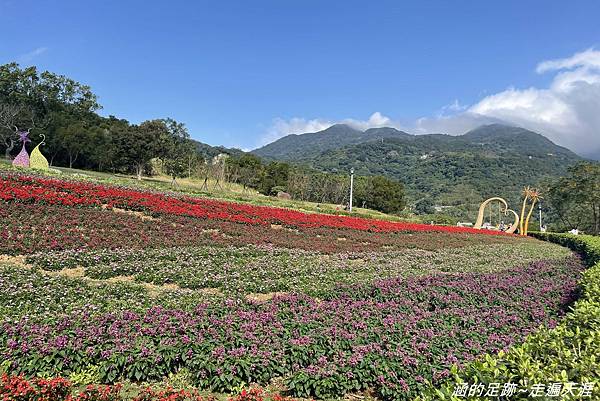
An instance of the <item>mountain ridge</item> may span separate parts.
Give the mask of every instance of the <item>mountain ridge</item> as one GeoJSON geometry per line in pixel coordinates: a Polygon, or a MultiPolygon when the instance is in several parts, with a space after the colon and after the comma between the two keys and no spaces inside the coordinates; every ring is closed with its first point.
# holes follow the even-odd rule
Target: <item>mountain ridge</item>
{"type": "MultiPolygon", "coordinates": [[[[346,124],[335,124],[321,131],[298,134],[289,134],[268,144],[251,151],[251,153],[267,158],[287,160],[303,159],[316,153],[349,145],[354,145],[384,139],[400,138],[405,139],[412,139],[425,137],[440,138],[451,138],[464,139],[470,142],[487,144],[498,143],[499,140],[506,141],[510,139],[514,141],[525,136],[529,141],[541,146],[545,151],[558,151],[563,154],[569,154],[581,157],[572,151],[556,144],[546,137],[536,132],[519,127],[496,123],[479,126],[460,135],[452,135],[440,133],[428,134],[412,134],[390,127],[370,128],[364,131],[359,130],[346,124]]],[[[537,152],[541,149],[534,150],[530,146],[526,147],[537,152]]]]}
{"type": "Polygon", "coordinates": [[[408,137],[412,135],[391,127],[373,128],[362,131],[354,128],[346,124],[335,124],[325,129],[317,132],[298,134],[290,134],[260,148],[250,151],[260,157],[273,158],[282,158],[290,152],[295,155],[291,159],[305,157],[310,148],[315,149],[309,153],[314,153],[314,150],[320,152],[335,148],[341,145],[347,145],[358,144],[372,141],[401,136],[408,137]]]}
{"type": "Polygon", "coordinates": [[[261,157],[295,163],[328,172],[341,173],[348,172],[352,167],[358,175],[383,175],[404,183],[409,197],[414,201],[424,198],[431,198],[437,204],[459,206],[467,203],[478,204],[483,197],[502,196],[516,201],[524,185],[538,186],[566,174],[567,168],[584,159],[567,148],[557,145],[543,135],[523,128],[499,124],[487,124],[460,135],[434,134],[414,135],[388,127],[380,130],[378,135],[369,135],[350,127],[350,140],[338,139],[345,126],[338,125],[335,129],[336,135],[328,138],[326,130],[315,133],[290,136],[275,146],[267,146],[251,152],[261,157]]]}

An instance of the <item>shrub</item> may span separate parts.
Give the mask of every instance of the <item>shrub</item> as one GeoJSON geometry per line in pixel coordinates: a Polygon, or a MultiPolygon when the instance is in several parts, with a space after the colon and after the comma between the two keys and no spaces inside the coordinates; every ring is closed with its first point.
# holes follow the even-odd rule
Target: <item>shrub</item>
{"type": "Polygon", "coordinates": [[[97,365],[90,365],[78,372],[74,372],[69,375],[69,381],[75,385],[89,385],[94,383],[98,383],[100,380],[100,376],[99,372],[101,367],[97,365]]]}

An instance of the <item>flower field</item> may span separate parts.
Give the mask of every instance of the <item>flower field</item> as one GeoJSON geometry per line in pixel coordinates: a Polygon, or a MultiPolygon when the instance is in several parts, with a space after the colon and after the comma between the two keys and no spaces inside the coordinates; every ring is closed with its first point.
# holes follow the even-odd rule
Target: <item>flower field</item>
{"type": "Polygon", "coordinates": [[[28,175],[8,174],[0,176],[0,263],[0,363],[13,380],[20,375],[35,381],[37,377],[85,378],[88,385],[164,383],[172,375],[185,377],[184,390],[231,394],[251,385],[267,386],[290,397],[333,398],[357,393],[376,398],[411,400],[427,387],[448,379],[452,365],[465,366],[483,353],[494,353],[519,343],[542,326],[555,327],[577,294],[576,286],[585,265],[565,247],[532,239],[452,227],[434,226],[306,213],[170,194],[28,175]]]}
{"type": "Polygon", "coordinates": [[[89,183],[75,182],[31,176],[9,175],[0,178],[0,200],[9,201],[44,203],[78,207],[85,206],[95,206],[120,207],[130,210],[144,211],[154,215],[169,215],[188,216],[205,219],[229,221],[238,223],[258,225],[283,224],[290,227],[313,228],[321,227],[340,228],[377,232],[416,231],[428,231],[484,233],[490,235],[500,235],[500,232],[492,231],[481,232],[470,228],[437,226],[403,223],[352,217],[304,213],[286,209],[260,206],[255,206],[184,196],[167,196],[160,193],[144,192],[123,188],[115,188],[89,183]]]}
{"type": "Polygon", "coordinates": [[[514,266],[514,257],[527,264],[545,258],[559,258],[568,256],[568,252],[561,248],[527,241],[514,244],[509,258],[503,244],[457,248],[443,248],[435,252],[418,249],[372,252],[348,252],[326,255],[312,251],[293,249],[249,246],[241,247],[187,247],[139,250],[131,249],[83,251],[75,250],[36,253],[28,257],[29,262],[46,270],[58,270],[83,267],[85,276],[94,279],[106,279],[122,276],[132,277],[136,281],[159,285],[174,284],[182,288],[199,289],[215,289],[232,294],[239,293],[265,293],[285,291],[292,291],[321,297],[325,296],[339,285],[355,285],[380,279],[445,272],[466,272],[502,270],[514,266]]]}

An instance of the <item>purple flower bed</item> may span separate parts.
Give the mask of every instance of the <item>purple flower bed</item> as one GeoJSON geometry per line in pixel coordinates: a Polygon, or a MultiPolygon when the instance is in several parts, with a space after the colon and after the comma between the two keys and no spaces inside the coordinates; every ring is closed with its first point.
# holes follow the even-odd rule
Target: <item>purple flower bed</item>
{"type": "Polygon", "coordinates": [[[560,261],[540,261],[527,266],[495,273],[441,274],[381,281],[371,285],[337,289],[324,300],[296,294],[280,296],[266,302],[226,301],[199,305],[192,311],[153,308],[142,314],[124,311],[94,316],[81,313],[70,315],[55,323],[37,324],[25,318],[17,323],[3,323],[0,332],[1,357],[12,362],[11,370],[16,373],[66,375],[92,365],[99,365],[103,381],[110,383],[125,378],[137,381],[159,380],[185,366],[191,371],[198,387],[221,391],[229,390],[243,383],[267,383],[275,377],[284,377],[289,392],[296,396],[337,397],[348,392],[374,389],[383,399],[407,399],[417,394],[424,380],[437,382],[447,376],[451,364],[462,364],[484,353],[507,348],[543,324],[553,326],[565,306],[572,301],[575,287],[583,266],[576,257],[560,261]]]}

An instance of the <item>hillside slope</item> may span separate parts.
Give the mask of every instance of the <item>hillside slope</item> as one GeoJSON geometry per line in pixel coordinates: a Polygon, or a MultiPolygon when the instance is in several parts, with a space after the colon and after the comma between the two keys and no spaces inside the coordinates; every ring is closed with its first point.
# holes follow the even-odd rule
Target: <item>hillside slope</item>
{"type": "Polygon", "coordinates": [[[198,151],[204,159],[209,160],[220,154],[226,154],[234,156],[238,156],[244,153],[242,150],[234,148],[228,148],[221,146],[212,146],[196,140],[191,139],[198,151]]]}
{"type": "Polygon", "coordinates": [[[297,134],[288,135],[251,152],[257,155],[266,158],[288,160],[303,160],[309,157],[315,156],[325,151],[338,148],[344,146],[353,145],[375,141],[379,141],[386,138],[409,138],[413,136],[406,133],[389,127],[369,129],[363,132],[344,124],[336,124],[322,131],[297,135],[297,134]]]}
{"type": "Polygon", "coordinates": [[[536,185],[545,180],[555,178],[565,173],[568,166],[583,159],[564,147],[559,146],[540,134],[521,128],[497,124],[492,124],[480,127],[459,136],[437,134],[425,135],[412,135],[390,128],[376,129],[379,135],[373,135],[373,130],[362,132],[340,124],[329,129],[335,128],[335,135],[329,135],[330,131],[326,130],[317,133],[289,136],[255,151],[258,155],[301,163],[326,171],[338,172],[347,171],[353,166],[359,175],[384,175],[404,182],[413,201],[429,196],[439,204],[460,205],[467,203],[478,203],[482,197],[498,195],[516,199],[521,188],[526,185],[536,185]],[[350,135],[345,141],[340,139],[343,130],[350,135]]]}

